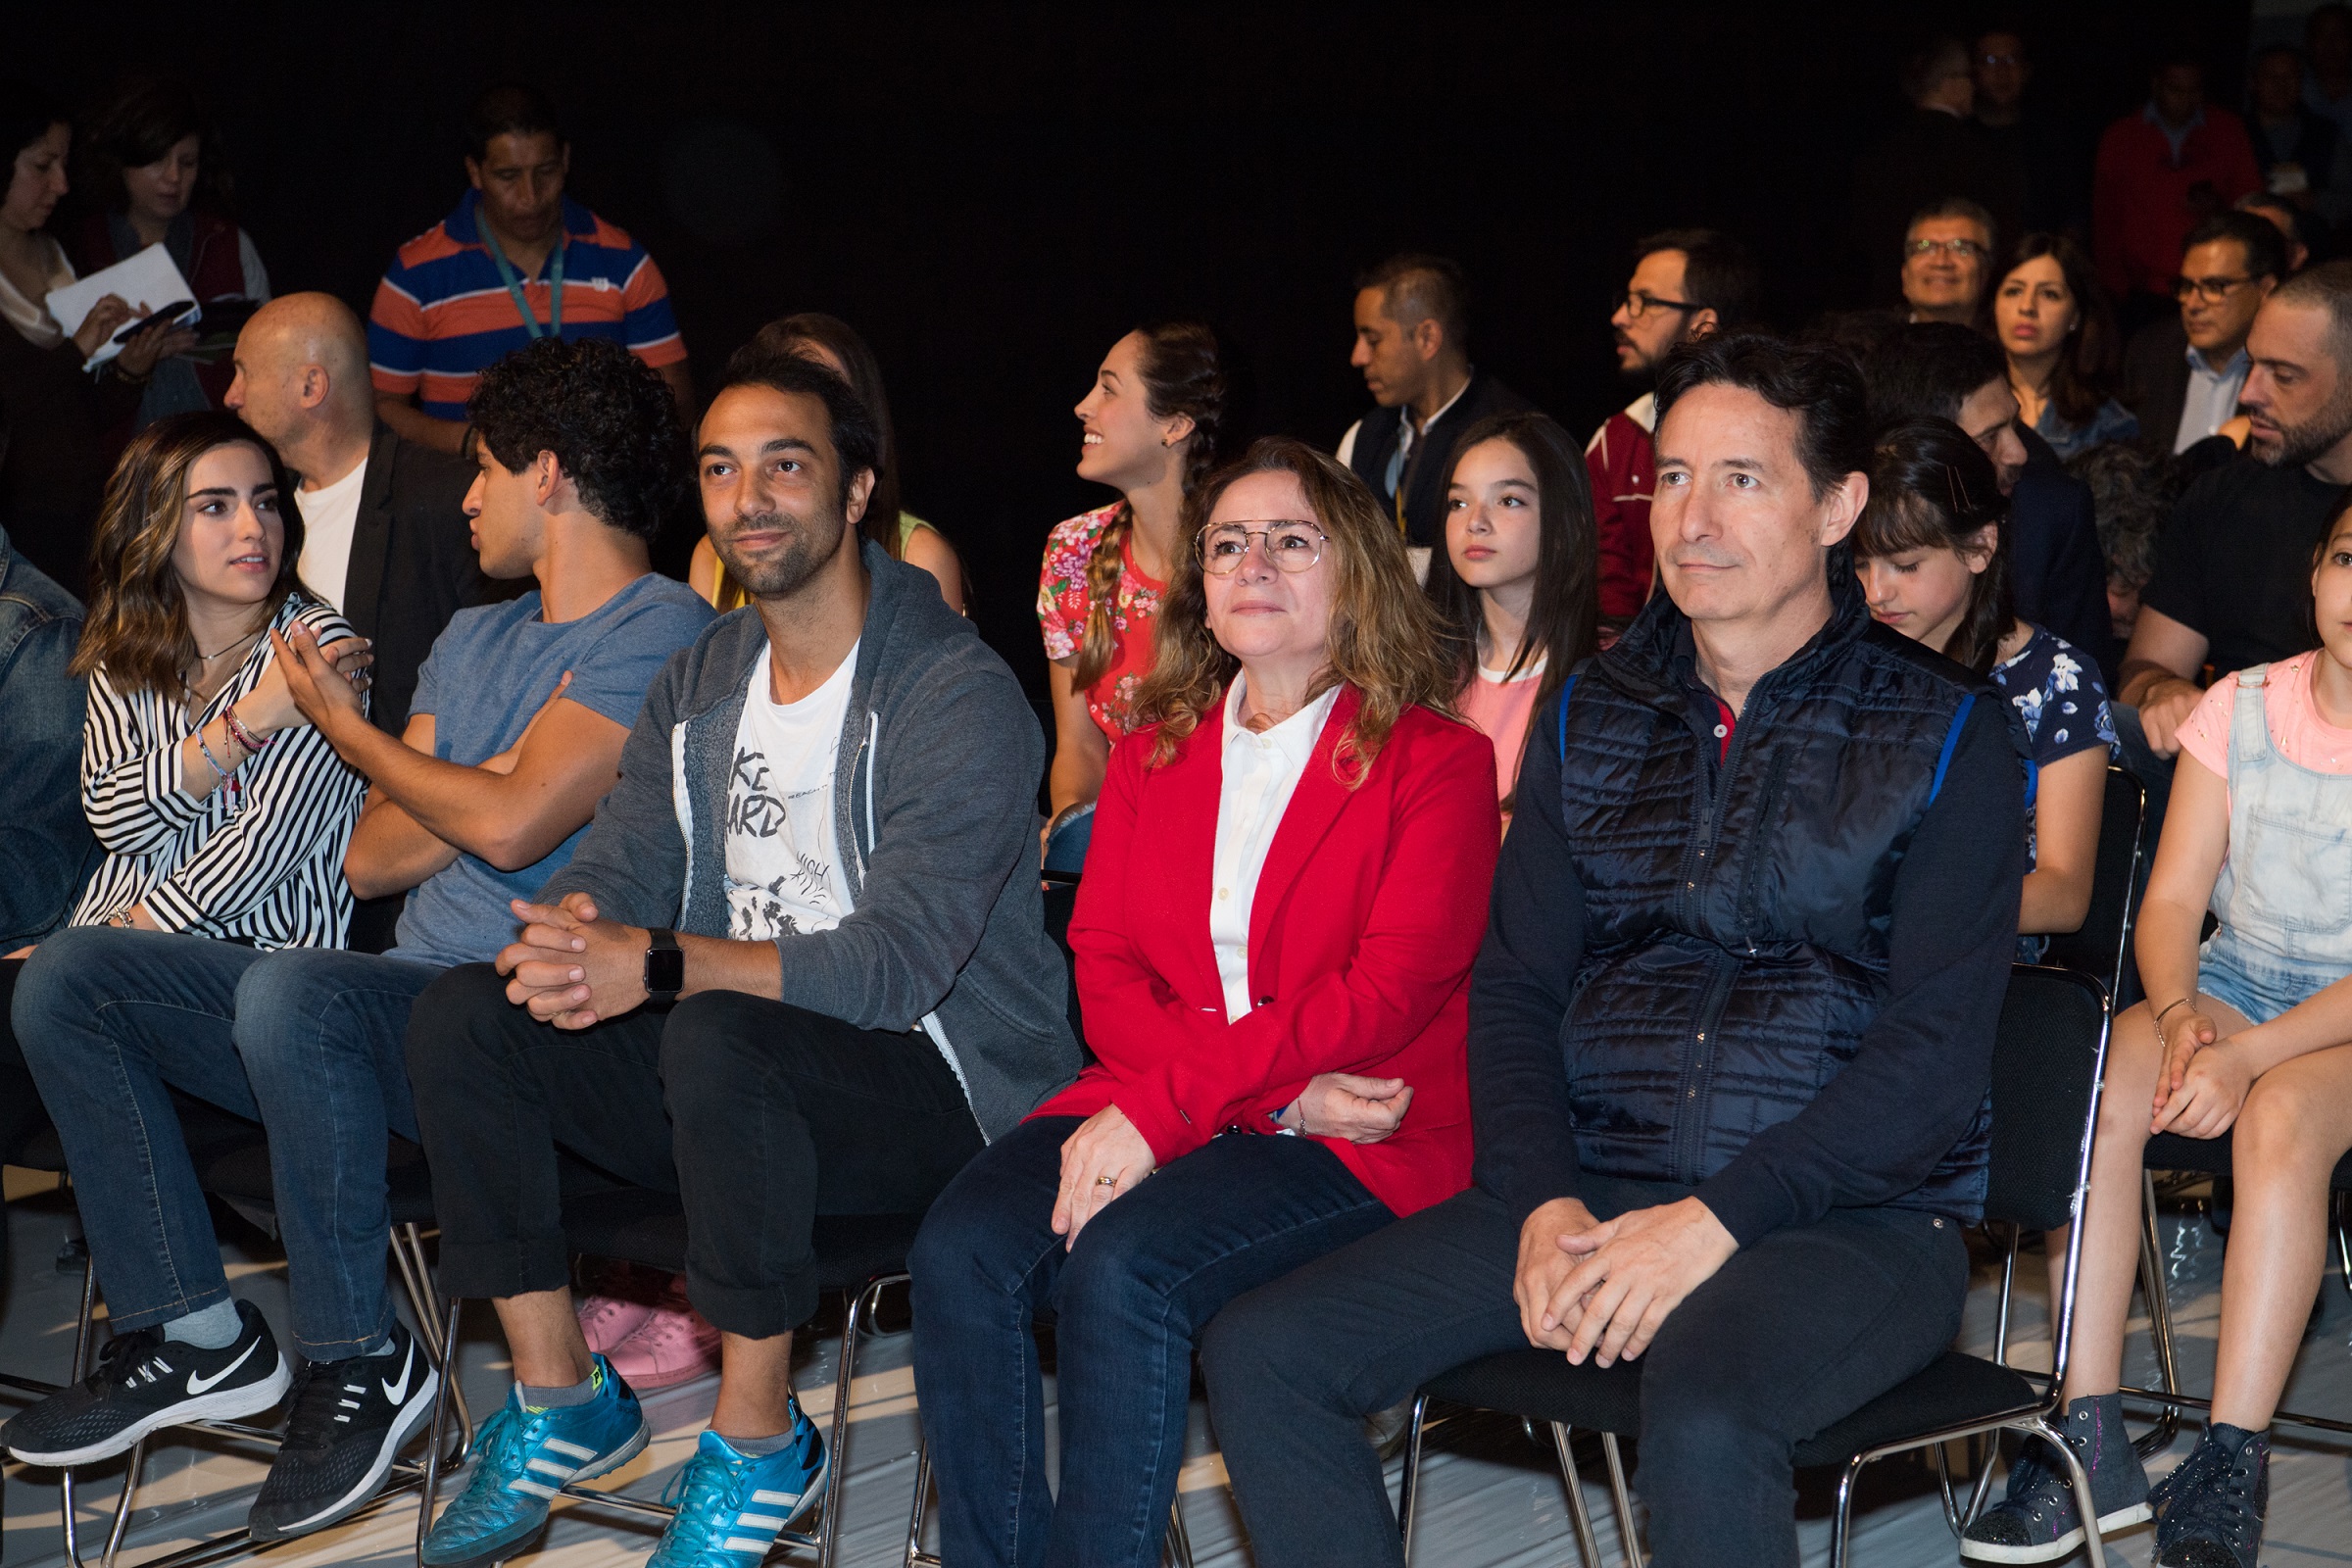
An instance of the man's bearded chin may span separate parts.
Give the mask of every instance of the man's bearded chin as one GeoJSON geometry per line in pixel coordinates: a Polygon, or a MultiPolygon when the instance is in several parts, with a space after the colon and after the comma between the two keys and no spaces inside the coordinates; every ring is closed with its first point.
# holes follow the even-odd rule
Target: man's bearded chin
{"type": "Polygon", "coordinates": [[[775,512],[743,520],[723,534],[712,534],[712,545],[729,576],[754,598],[776,598],[790,595],[814,575],[827,552],[818,552],[811,539],[812,527],[805,520],[775,512]],[[734,546],[738,533],[782,532],[787,542],[777,552],[747,560],[734,546]]]}

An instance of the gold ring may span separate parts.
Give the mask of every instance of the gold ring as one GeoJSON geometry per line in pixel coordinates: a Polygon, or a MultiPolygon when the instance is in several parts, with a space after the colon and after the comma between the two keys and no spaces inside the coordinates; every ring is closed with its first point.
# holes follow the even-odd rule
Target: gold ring
{"type": "Polygon", "coordinates": [[[1105,1175],[1096,1178],[1096,1185],[1116,1187],[1117,1183],[1116,1177],[1105,1175]]]}

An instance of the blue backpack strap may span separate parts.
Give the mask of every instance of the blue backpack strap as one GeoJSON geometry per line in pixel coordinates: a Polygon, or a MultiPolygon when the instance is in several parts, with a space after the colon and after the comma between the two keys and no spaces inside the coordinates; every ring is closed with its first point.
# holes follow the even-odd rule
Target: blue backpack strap
{"type": "Polygon", "coordinates": [[[1564,767],[1566,733],[1566,715],[1569,699],[1580,675],[1572,674],[1564,682],[1559,699],[1557,727],[1558,731],[1557,748],[1559,758],[1564,767]]]}
{"type": "Polygon", "coordinates": [[[1932,784],[1930,800],[1931,806],[1939,794],[1964,726],[1973,709],[1977,694],[1964,694],[1941,748],[1932,784]]]}

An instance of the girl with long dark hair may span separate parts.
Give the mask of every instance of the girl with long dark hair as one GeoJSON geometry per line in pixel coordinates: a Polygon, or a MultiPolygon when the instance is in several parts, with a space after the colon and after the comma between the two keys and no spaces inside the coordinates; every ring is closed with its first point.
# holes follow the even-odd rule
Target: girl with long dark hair
{"type": "MultiPolygon", "coordinates": [[[[1991,461],[1960,427],[1938,417],[1900,422],[1883,433],[1875,449],[1868,503],[1851,537],[1856,568],[1875,618],[1988,679],[2016,708],[2032,746],[2028,855],[2019,929],[2027,938],[2078,929],[2087,913],[2108,760],[2118,749],[2112,718],[2095,662],[2059,638],[2014,614],[2005,531],[2009,512],[1991,461]]],[[[2038,957],[2040,941],[2022,943],[2025,957],[2038,957]]]]}
{"type": "Polygon", "coordinates": [[[1456,678],[1455,710],[1486,733],[1494,744],[1498,791],[1507,824],[1530,716],[1559,690],[1576,665],[1598,649],[1597,533],[1586,466],[1575,442],[1549,416],[1531,412],[1494,416],[1466,430],[1447,476],[1445,549],[1432,555],[1426,591],[1452,634],[1456,678]]]}

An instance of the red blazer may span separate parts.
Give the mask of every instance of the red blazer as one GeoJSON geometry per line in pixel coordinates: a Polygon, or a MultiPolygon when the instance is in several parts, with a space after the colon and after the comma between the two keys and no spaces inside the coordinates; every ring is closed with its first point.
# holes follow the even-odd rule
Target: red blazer
{"type": "Polygon", "coordinates": [[[1086,1115],[1117,1103],[1166,1165],[1231,1126],[1263,1135],[1316,1073],[1335,1071],[1405,1078],[1415,1095],[1400,1130],[1376,1145],[1323,1140],[1366,1186],[1400,1216],[1467,1188],[1472,1151],[1466,1065],[1467,997],[1471,965],[1481,942],[1500,834],[1491,743],[1475,730],[1417,708],[1405,712],[1360,784],[1350,791],[1333,773],[1333,751],[1360,704],[1352,687],[1342,691],[1276,831],[1250,911],[1250,987],[1258,1004],[1249,1017],[1228,1026],[1209,930],[1214,838],[1221,786],[1222,713],[1201,724],[1163,767],[1148,767],[1156,732],[1141,730],[1112,751],[1070,931],[1088,1043],[1100,1060],[1035,1114],[1086,1115]]]}
{"type": "Polygon", "coordinates": [[[2204,122],[2188,134],[2177,163],[2164,131],[2137,111],[2109,124],[2097,148],[2093,186],[2093,252],[2102,283],[2119,299],[2136,292],[2170,297],[2186,234],[2200,219],[2259,187],[2262,178],[2245,125],[2230,110],[2207,104],[2204,122]]]}

